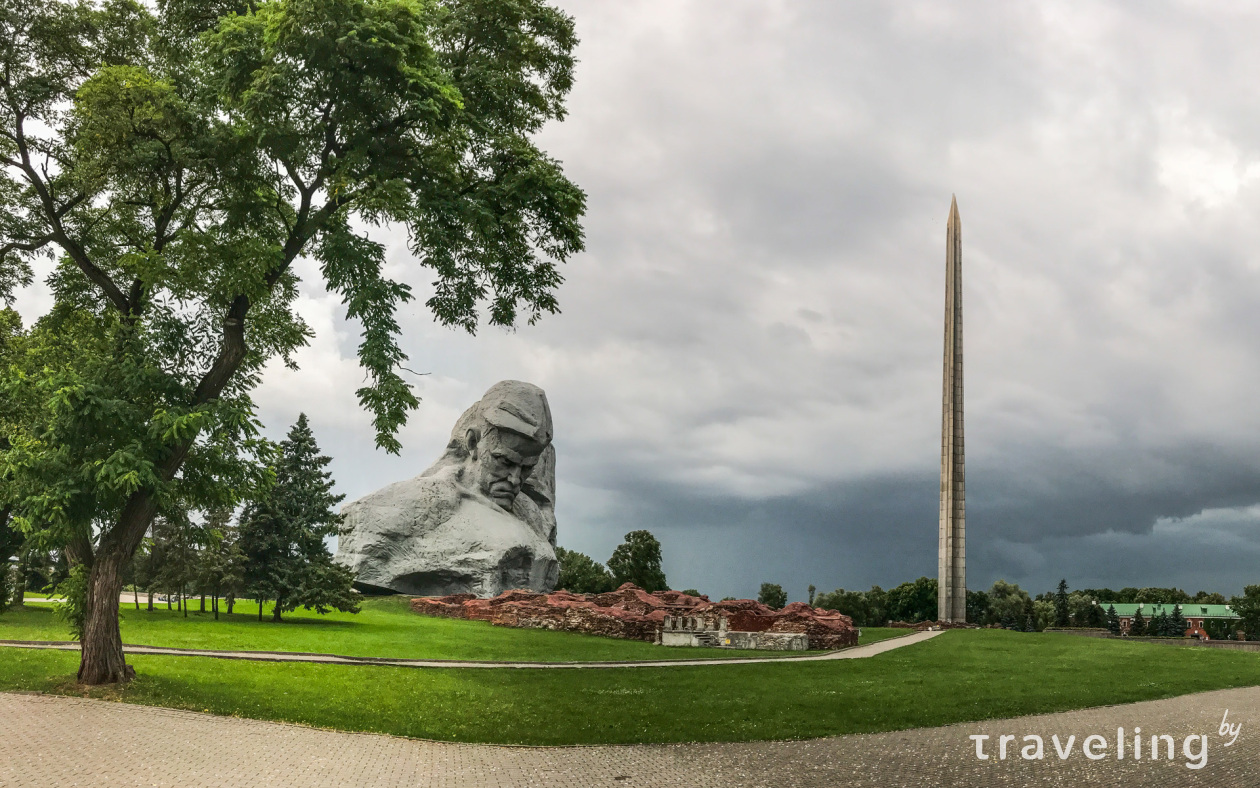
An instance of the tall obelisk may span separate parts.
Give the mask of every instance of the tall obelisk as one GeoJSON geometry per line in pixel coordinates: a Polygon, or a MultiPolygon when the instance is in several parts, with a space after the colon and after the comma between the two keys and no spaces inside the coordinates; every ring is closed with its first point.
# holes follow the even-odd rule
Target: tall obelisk
{"type": "Polygon", "coordinates": [[[947,228],[943,403],[938,570],[938,620],[948,622],[966,622],[964,429],[963,412],[963,351],[961,225],[955,197],[951,202],[947,228]]]}

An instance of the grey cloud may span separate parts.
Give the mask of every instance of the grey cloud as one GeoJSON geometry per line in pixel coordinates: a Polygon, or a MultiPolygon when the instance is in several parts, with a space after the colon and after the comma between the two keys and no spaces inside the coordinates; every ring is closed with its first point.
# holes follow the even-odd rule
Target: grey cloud
{"type": "Polygon", "coordinates": [[[522,377],[548,389],[557,423],[560,542],[605,559],[625,531],[645,526],[663,538],[671,580],[721,595],[753,593],[763,579],[791,588],[888,585],[935,571],[945,219],[951,193],[958,193],[964,231],[969,563],[973,588],[1003,576],[1041,590],[1066,575],[1073,585],[1180,584],[1234,591],[1254,577],[1255,515],[1237,515],[1232,549],[1215,540],[1223,525],[1195,515],[1260,502],[1260,309],[1260,98],[1251,75],[1260,72],[1260,17],[1248,10],[1194,9],[1172,3],[1125,6],[907,3],[569,2],[583,42],[570,118],[544,132],[542,143],[589,193],[588,252],[566,266],[560,314],[514,332],[486,330],[474,339],[434,326],[422,306],[431,276],[411,263],[400,232],[388,236],[391,269],[416,287],[419,298],[400,318],[424,403],[404,432],[402,458],[375,453],[367,420],[353,402],[355,330],[326,299],[303,302],[323,331],[294,374],[276,369],[258,398],[276,435],[306,409],[350,498],[421,470],[439,453],[454,417],[496,379],[522,377]]]}

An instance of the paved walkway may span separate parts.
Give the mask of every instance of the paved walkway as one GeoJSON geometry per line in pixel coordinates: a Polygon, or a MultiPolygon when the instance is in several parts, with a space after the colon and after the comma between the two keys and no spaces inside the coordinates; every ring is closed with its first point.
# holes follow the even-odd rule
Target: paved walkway
{"type": "Polygon", "coordinates": [[[269,788],[647,788],[835,788],[839,786],[981,788],[993,786],[1086,786],[1098,788],[1210,786],[1214,788],[1252,788],[1260,784],[1260,688],[1245,688],[1130,705],[900,732],[788,742],[529,748],[425,742],[371,734],[356,734],[78,698],[0,693],[0,786],[11,788],[109,787],[188,788],[265,785],[269,788]],[[1048,740],[1044,761],[1024,761],[1012,744],[1004,761],[997,757],[997,737],[1003,734],[1050,736],[1076,736],[1069,758],[1061,761],[1048,740]],[[1115,758],[1116,731],[1121,725],[1131,737],[1133,729],[1176,737],[1175,758],[1151,761],[1148,744],[1137,761],[1127,748],[1124,761],[1115,758]],[[1206,767],[1188,770],[1182,748],[1186,735],[1207,736],[1206,767]],[[1080,752],[1083,739],[1094,734],[1106,738],[1107,757],[1090,761],[1080,752]],[[1231,724],[1242,726],[1231,747],[1217,733],[1226,708],[1231,724]],[[987,760],[977,760],[971,734],[988,734],[987,760]]]}
{"type": "MultiPolygon", "coordinates": [[[[406,659],[363,657],[295,652],[253,651],[235,651],[173,648],[138,645],[124,645],[127,654],[152,654],[174,656],[190,656],[274,662],[307,662],[335,664],[377,665],[418,668],[527,668],[531,669],[661,667],[812,661],[864,658],[923,641],[939,635],[942,631],[927,631],[890,638],[865,645],[821,654],[759,658],[709,658],[638,661],[560,662],[515,662],[406,659]]],[[[38,641],[0,640],[0,647],[65,650],[79,650],[79,643],[71,641],[38,641]]]]}

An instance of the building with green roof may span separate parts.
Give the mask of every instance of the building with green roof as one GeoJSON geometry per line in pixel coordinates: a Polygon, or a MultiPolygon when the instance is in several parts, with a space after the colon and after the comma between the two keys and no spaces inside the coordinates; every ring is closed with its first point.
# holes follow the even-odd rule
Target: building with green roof
{"type": "Polygon", "coordinates": [[[1187,621],[1186,637],[1208,638],[1204,625],[1209,620],[1240,620],[1240,616],[1229,605],[1188,602],[1179,604],[1165,603],[1099,603],[1101,608],[1114,607],[1120,620],[1122,632],[1127,633],[1135,614],[1140,610],[1143,617],[1148,622],[1153,618],[1161,614],[1168,616],[1172,615],[1175,608],[1180,607],[1182,615],[1187,621]]]}

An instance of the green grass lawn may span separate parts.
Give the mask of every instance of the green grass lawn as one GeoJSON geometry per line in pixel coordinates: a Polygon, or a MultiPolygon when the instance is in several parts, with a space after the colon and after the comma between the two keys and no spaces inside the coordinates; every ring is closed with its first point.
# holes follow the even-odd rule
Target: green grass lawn
{"type": "MultiPolygon", "coordinates": [[[[352,730],[456,741],[545,744],[716,741],[796,738],[901,729],[1170,697],[1191,692],[1260,684],[1260,654],[1132,643],[1052,634],[1025,634],[994,630],[959,630],[869,659],[806,663],[773,663],[699,667],[568,670],[421,669],[264,663],[180,657],[131,656],[140,678],[124,688],[93,689],[89,694],[130,702],[352,730]]],[[[77,654],[9,648],[0,660],[0,689],[82,694],[73,681],[77,654]]],[[[522,637],[530,632],[504,630],[522,637]]]]}
{"type": "MultiPolygon", "coordinates": [[[[255,650],[330,653],[341,655],[425,659],[544,661],[601,661],[786,656],[799,653],[729,650],[716,651],[685,648],[664,648],[648,643],[541,630],[519,630],[493,626],[487,623],[433,618],[412,613],[405,597],[365,598],[360,614],[331,613],[325,616],[302,610],[287,614],[280,624],[257,620],[257,605],[251,601],[238,603],[232,616],[220,612],[220,619],[190,611],[187,617],[160,604],[150,613],[142,602],[140,611],[128,604],[121,607],[123,641],[128,644],[225,650],[255,650]]],[[[0,614],[0,640],[69,640],[65,626],[53,617],[50,605],[37,603],[0,614]]],[[[861,643],[888,637],[882,633],[904,634],[905,630],[864,630],[861,643]]]]}

